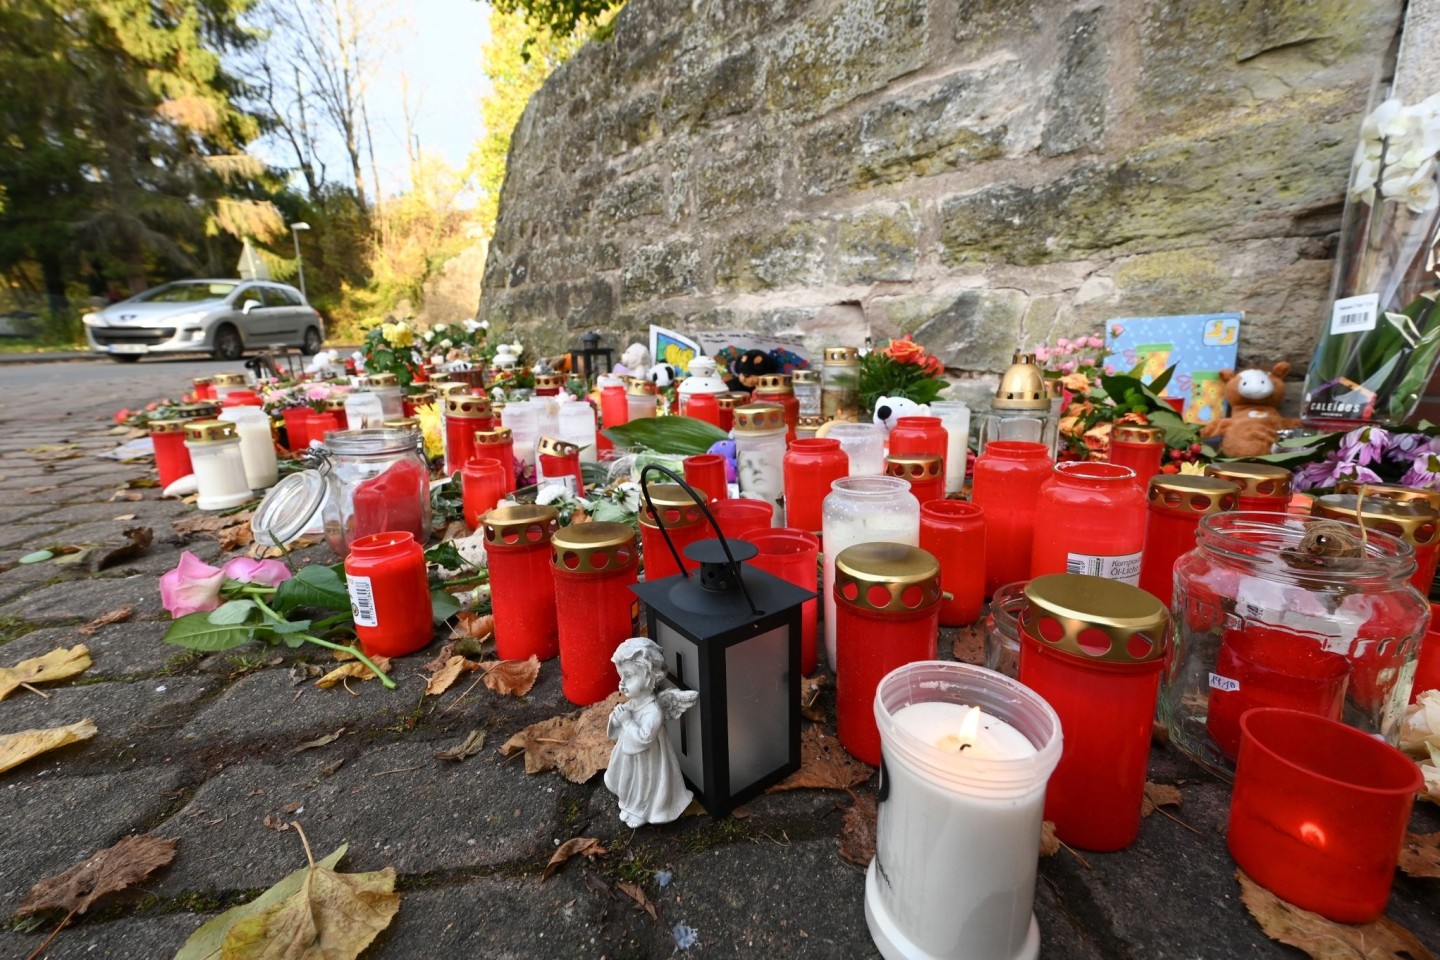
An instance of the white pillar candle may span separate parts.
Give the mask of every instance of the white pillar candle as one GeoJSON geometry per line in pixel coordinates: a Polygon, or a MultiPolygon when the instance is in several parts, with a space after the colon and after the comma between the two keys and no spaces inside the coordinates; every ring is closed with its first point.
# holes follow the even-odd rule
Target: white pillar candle
{"type": "Polygon", "coordinates": [[[278,480],[278,466],[270,418],[258,407],[243,406],[224,410],[219,415],[219,419],[235,423],[247,483],[251,490],[260,490],[273,486],[278,480]]]}
{"type": "Polygon", "coordinates": [[[940,418],[947,433],[946,474],[945,487],[947,494],[959,493],[963,486],[967,462],[970,419],[970,408],[962,401],[936,401],[930,405],[931,413],[940,418]]]}
{"type": "Polygon", "coordinates": [[[198,442],[187,441],[197,486],[197,507],[202,510],[221,510],[241,505],[251,499],[252,494],[247,482],[238,438],[232,436],[227,439],[198,442]]]}
{"type": "Polygon", "coordinates": [[[823,436],[838,440],[849,459],[849,476],[880,476],[883,472],[886,434],[882,428],[872,423],[842,423],[834,423],[823,436]]]}

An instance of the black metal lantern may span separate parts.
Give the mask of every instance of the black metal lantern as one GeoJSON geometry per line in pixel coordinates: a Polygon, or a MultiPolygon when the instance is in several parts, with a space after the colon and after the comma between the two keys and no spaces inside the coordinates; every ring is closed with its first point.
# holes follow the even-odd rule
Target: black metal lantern
{"type": "MultiPolygon", "coordinates": [[[[682,689],[699,691],[698,705],[677,720],[667,721],[667,730],[687,783],[711,816],[719,817],[800,768],[801,609],[816,594],[744,563],[759,552],[750,542],[725,540],[702,498],[669,469],[651,464],[641,474],[642,494],[648,505],[647,475],[654,469],[686,488],[705,514],[718,538],[691,543],[684,554],[700,566],[693,576],[675,556],[682,573],[630,587],[647,605],[647,635],[661,647],[672,683],[682,689]]],[[[675,549],[662,525],[661,530],[673,554],[675,549]]]]}
{"type": "Polygon", "coordinates": [[[580,336],[581,349],[571,351],[572,357],[572,372],[593,384],[595,377],[602,373],[608,373],[612,368],[612,349],[599,347],[600,335],[593,330],[580,336]],[[600,370],[600,364],[603,359],[604,368],[600,370]]]}

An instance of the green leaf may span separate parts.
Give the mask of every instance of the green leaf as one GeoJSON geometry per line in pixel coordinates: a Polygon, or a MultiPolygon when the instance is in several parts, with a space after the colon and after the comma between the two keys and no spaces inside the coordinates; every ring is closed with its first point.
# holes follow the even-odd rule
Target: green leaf
{"type": "Polygon", "coordinates": [[[254,625],[217,625],[209,622],[209,612],[198,612],[183,616],[173,621],[163,637],[164,642],[203,652],[215,652],[243,645],[253,640],[255,629],[254,625]]]}
{"type": "Polygon", "coordinates": [[[1164,410],[1152,410],[1147,417],[1151,425],[1161,428],[1164,432],[1166,446],[1170,448],[1188,447],[1199,440],[1199,426],[1187,422],[1167,406],[1164,410]]]}
{"type": "Polygon", "coordinates": [[[40,550],[28,554],[20,558],[17,562],[20,564],[32,564],[46,561],[56,556],[51,550],[40,550]]]}
{"type": "Polygon", "coordinates": [[[432,615],[435,623],[443,623],[460,612],[460,605],[451,594],[440,588],[431,589],[432,615]]]}
{"type": "Polygon", "coordinates": [[[244,599],[236,599],[228,601],[209,613],[208,618],[209,623],[216,626],[233,626],[243,624],[250,620],[251,616],[259,610],[254,600],[244,599]]]}
{"type": "Polygon", "coordinates": [[[679,416],[641,418],[628,423],[606,428],[603,432],[616,446],[630,449],[645,448],[659,453],[681,456],[691,456],[706,453],[714,443],[728,439],[728,435],[712,424],[694,418],[679,416]]]}
{"type": "Polygon", "coordinates": [[[351,607],[346,585],[334,567],[319,565],[312,565],[303,568],[294,576],[279,585],[272,604],[273,608],[283,614],[300,606],[314,607],[338,611],[349,611],[351,607]]]}
{"type": "Polygon", "coordinates": [[[628,511],[612,501],[604,500],[596,503],[594,507],[590,512],[591,519],[595,521],[630,523],[635,523],[636,515],[628,511]]]}
{"type": "Polygon", "coordinates": [[[461,556],[453,541],[447,540],[425,550],[425,558],[428,563],[436,565],[448,570],[459,570],[471,566],[461,556]]]}
{"type": "Polygon", "coordinates": [[[1172,378],[1177,368],[1178,364],[1173,364],[1167,368],[1148,385],[1150,391],[1158,397],[1164,390],[1172,378]]]}
{"type": "Polygon", "coordinates": [[[307,619],[296,621],[271,621],[259,626],[264,630],[279,635],[288,635],[305,633],[311,628],[311,621],[307,619]]]}

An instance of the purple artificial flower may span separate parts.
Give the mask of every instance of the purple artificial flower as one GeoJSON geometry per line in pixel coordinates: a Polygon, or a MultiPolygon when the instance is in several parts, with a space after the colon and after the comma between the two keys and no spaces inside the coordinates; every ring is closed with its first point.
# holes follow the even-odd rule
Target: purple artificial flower
{"type": "Polygon", "coordinates": [[[1408,464],[1412,462],[1417,453],[1431,444],[1431,438],[1422,433],[1392,433],[1386,442],[1385,457],[1395,462],[1408,464]]]}
{"type": "Polygon", "coordinates": [[[1382,482],[1380,477],[1370,468],[1351,462],[1339,460],[1334,453],[1327,455],[1325,460],[1305,465],[1294,472],[1293,488],[1298,492],[1332,488],[1341,480],[1352,480],[1364,483],[1377,483],[1382,482]]]}
{"type": "Polygon", "coordinates": [[[1380,461],[1384,454],[1389,436],[1389,432],[1380,427],[1366,426],[1348,432],[1341,440],[1339,451],[1341,460],[1365,466],[1380,461]]]}
{"type": "Polygon", "coordinates": [[[1407,473],[1401,478],[1400,483],[1406,486],[1434,489],[1440,488],[1440,453],[1428,451],[1422,453],[1414,459],[1407,473]]]}

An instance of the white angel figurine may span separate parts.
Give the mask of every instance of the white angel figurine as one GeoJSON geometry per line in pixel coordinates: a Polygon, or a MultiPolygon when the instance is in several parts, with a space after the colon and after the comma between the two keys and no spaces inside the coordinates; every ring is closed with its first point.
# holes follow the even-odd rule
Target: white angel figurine
{"type": "Polygon", "coordinates": [[[692,800],[692,792],[686,787],[674,750],[664,730],[665,719],[677,719],[699,699],[697,691],[683,691],[665,684],[666,673],[662,649],[647,637],[634,637],[621,642],[612,657],[620,675],[619,690],[629,698],[614,708],[608,720],[607,735],[616,741],[603,782],[618,797],[622,821],[633,828],[646,823],[668,823],[678,818],[692,800]]]}

